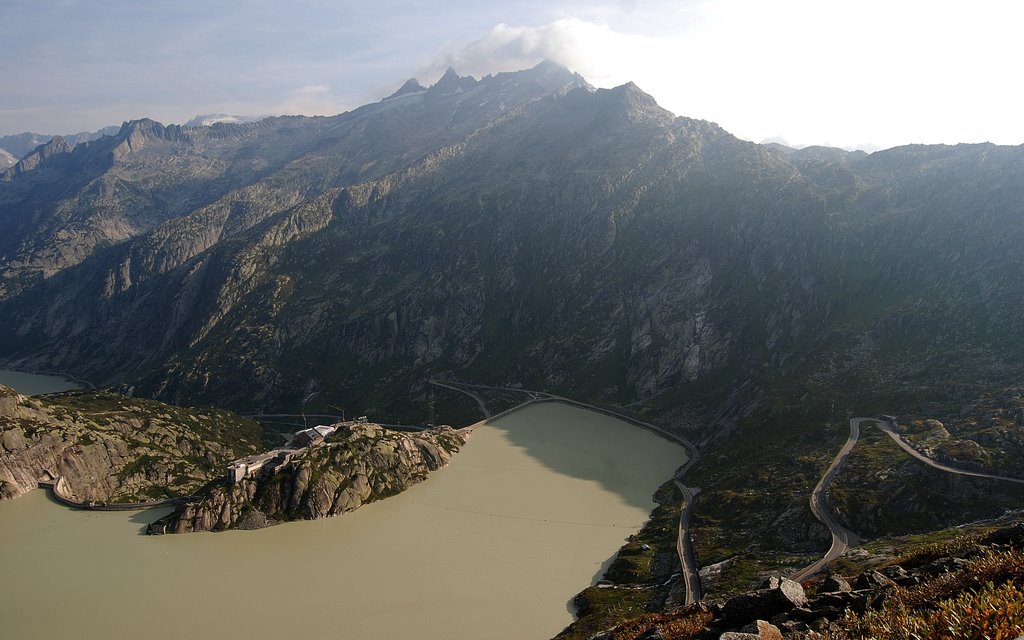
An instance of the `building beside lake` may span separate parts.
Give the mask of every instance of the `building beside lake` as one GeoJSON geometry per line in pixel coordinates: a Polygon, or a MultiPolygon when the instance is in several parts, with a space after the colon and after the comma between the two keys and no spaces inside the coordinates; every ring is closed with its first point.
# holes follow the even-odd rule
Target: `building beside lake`
{"type": "Polygon", "coordinates": [[[263,473],[275,473],[291,462],[293,456],[311,446],[317,445],[338,430],[339,425],[319,425],[297,432],[294,436],[288,448],[278,448],[265,452],[248,456],[237,460],[228,465],[226,475],[229,482],[236,483],[243,479],[255,477],[263,473]]]}
{"type": "Polygon", "coordinates": [[[322,441],[339,429],[335,426],[319,425],[312,428],[305,429],[296,433],[292,441],[292,445],[297,448],[307,447],[322,441]]]}

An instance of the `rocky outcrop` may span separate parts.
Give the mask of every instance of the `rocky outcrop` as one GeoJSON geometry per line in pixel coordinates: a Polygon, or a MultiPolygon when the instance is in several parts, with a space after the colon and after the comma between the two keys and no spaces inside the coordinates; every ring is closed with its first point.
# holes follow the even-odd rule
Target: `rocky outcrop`
{"type": "Polygon", "coordinates": [[[260,476],[213,488],[200,499],[183,507],[150,525],[149,532],[155,534],[234,529],[254,529],[291,520],[324,518],[354,510],[366,503],[394,495],[425,479],[428,473],[444,467],[465,442],[469,432],[448,427],[438,427],[414,434],[390,431],[374,424],[356,424],[344,427],[325,441],[291,457],[289,462],[260,476]]]}
{"type": "Polygon", "coordinates": [[[71,500],[81,502],[139,502],[191,494],[219,475],[228,461],[255,451],[260,444],[261,427],[227,412],[212,410],[188,410],[156,402],[131,399],[108,392],[75,392],[33,399],[0,385],[0,499],[13,498],[37,487],[39,482],[63,478],[64,493],[71,500]]]}
{"type": "MultiPolygon", "coordinates": [[[[943,601],[1008,582],[1017,584],[1024,576],[1024,523],[983,534],[977,533],[910,550],[899,561],[847,578],[833,574],[820,581],[810,580],[808,593],[801,584],[779,577],[770,578],[757,590],[737,595],[724,602],[701,602],[685,607],[625,620],[607,630],[587,636],[593,640],[683,640],[796,640],[916,637],[969,637],[943,628],[938,634],[903,635],[911,618],[932,619],[943,601]],[[876,636],[875,622],[888,633],[876,636]]],[[[1019,626],[1001,627],[1017,630],[1009,635],[996,632],[1000,625],[1017,619],[986,616],[1003,605],[990,604],[975,611],[965,609],[964,618],[976,613],[988,621],[989,637],[1017,637],[1019,626]]],[[[1020,607],[1019,589],[1014,591],[1016,601],[1008,604],[1015,610],[1020,607]]],[[[959,628],[975,630],[968,623],[959,628]]]]}

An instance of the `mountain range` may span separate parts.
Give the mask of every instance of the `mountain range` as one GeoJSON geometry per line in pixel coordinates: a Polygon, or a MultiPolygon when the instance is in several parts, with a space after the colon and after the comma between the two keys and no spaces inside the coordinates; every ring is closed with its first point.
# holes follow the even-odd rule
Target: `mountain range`
{"type": "Polygon", "coordinates": [[[0,356],[18,365],[74,372],[103,384],[123,383],[146,395],[186,402],[218,402],[235,408],[320,407],[343,400],[401,414],[433,375],[451,375],[491,382],[522,382],[592,398],[650,406],[695,394],[714,405],[745,385],[800,375],[803,381],[862,376],[866,362],[890,362],[867,377],[913,379],[921,362],[964,357],[999,372],[1016,361],[1021,325],[1020,255],[1024,149],[991,145],[907,146],[869,154],[818,147],[799,149],[741,141],[713,123],[674,116],[633,84],[595,91],[582,77],[546,62],[533,69],[475,79],[449,71],[429,89],[412,81],[387,99],[334,117],[284,117],[196,128],[129,121],[114,135],[73,147],[59,137],[34,150],[0,178],[0,356]]]}

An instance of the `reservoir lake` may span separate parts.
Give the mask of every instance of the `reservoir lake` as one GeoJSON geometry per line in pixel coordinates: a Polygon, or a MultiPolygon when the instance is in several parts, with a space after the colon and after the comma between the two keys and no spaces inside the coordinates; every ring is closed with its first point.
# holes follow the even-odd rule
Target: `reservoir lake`
{"type": "Polygon", "coordinates": [[[0,383],[15,389],[25,395],[36,395],[63,391],[80,388],[81,385],[63,376],[31,373],[0,369],[0,383]]]}
{"type": "Polygon", "coordinates": [[[145,536],[145,526],[167,510],[132,513],[75,511],[56,504],[41,490],[0,504],[0,628],[5,639],[154,637],[158,638],[291,637],[326,638],[512,639],[551,638],[573,620],[571,597],[597,580],[620,545],[643,524],[654,505],[650,496],[686,459],[685,449],[615,418],[559,403],[531,405],[479,426],[449,466],[399,495],[335,518],[285,524],[257,531],[145,536]]]}

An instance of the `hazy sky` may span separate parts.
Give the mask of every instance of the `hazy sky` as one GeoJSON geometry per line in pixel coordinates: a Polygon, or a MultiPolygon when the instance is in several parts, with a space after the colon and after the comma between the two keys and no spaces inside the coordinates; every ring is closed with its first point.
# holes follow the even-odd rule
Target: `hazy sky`
{"type": "Polygon", "coordinates": [[[971,142],[1024,143],[1024,94],[1020,68],[1024,2],[984,0],[948,2],[941,0],[708,0],[576,2],[522,0],[505,9],[470,0],[380,0],[360,3],[322,0],[0,0],[0,135],[30,130],[42,133],[67,133],[94,129],[143,116],[178,124],[199,113],[266,114],[332,114],[381,98],[411,76],[432,83],[450,62],[464,76],[519,69],[549,57],[581,73],[595,86],[610,87],[632,80],[674,113],[714,121],[741,137],[757,141],[778,135],[795,144],[876,145],[883,147],[912,142],[971,142]]]}

